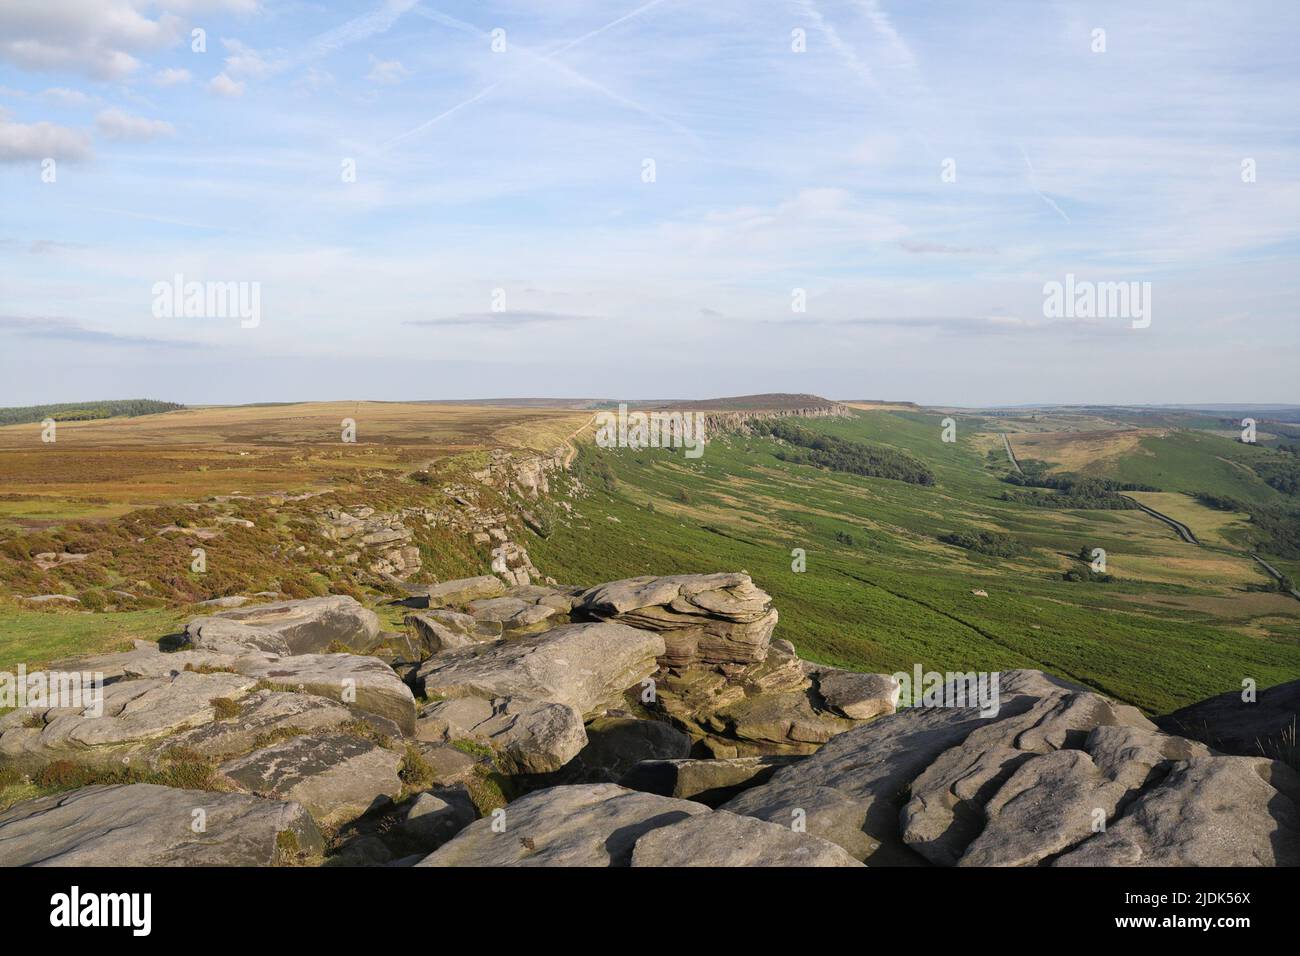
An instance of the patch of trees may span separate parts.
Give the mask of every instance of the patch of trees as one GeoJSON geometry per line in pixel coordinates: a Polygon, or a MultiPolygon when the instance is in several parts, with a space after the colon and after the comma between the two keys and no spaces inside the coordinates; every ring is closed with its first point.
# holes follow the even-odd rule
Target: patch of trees
{"type": "MultiPolygon", "coordinates": [[[[1071,473],[1045,474],[1037,466],[1023,474],[1009,474],[1002,479],[1009,484],[1028,488],[1053,490],[1056,494],[1003,492],[1002,500],[1049,508],[1101,510],[1128,510],[1138,507],[1119,493],[1127,491],[1158,491],[1151,486],[1071,473]]],[[[1043,463],[1035,462],[1035,466],[1043,463]]]]}
{"type": "Polygon", "coordinates": [[[0,425],[24,424],[52,419],[56,421],[81,421],[102,419],[120,416],[134,417],[182,409],[184,404],[143,399],[131,400],[109,400],[84,403],[67,403],[21,407],[0,408],[0,425]]]}
{"type": "Polygon", "coordinates": [[[1294,496],[1300,495],[1300,461],[1279,456],[1251,463],[1252,470],[1269,485],[1283,494],[1294,496]]]}
{"type": "Polygon", "coordinates": [[[938,540],[943,543],[953,545],[971,551],[997,557],[1012,557],[1024,554],[1028,549],[1015,537],[1005,533],[980,530],[975,532],[955,532],[939,536],[938,540]]]}
{"type": "Polygon", "coordinates": [[[927,486],[935,484],[935,476],[924,462],[903,452],[812,432],[784,420],[770,421],[752,420],[749,425],[758,434],[782,440],[789,445],[775,451],[777,459],[797,464],[804,464],[857,475],[891,479],[927,486]]]}
{"type": "Polygon", "coordinates": [[[1228,496],[1199,492],[1194,496],[1198,502],[1216,510],[1249,513],[1251,528],[1256,550],[1279,557],[1290,559],[1300,559],[1300,507],[1277,504],[1262,505],[1244,503],[1228,496]]]}
{"type": "Polygon", "coordinates": [[[1093,568],[1093,546],[1083,545],[1076,556],[1083,565],[1069,568],[1060,575],[1062,579],[1069,582],[1105,583],[1110,583],[1115,579],[1108,573],[1098,571],[1093,568]]]}

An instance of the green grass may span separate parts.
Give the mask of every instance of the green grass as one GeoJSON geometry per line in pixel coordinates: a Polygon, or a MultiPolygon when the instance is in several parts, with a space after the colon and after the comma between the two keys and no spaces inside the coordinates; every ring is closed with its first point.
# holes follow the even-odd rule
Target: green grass
{"type": "Polygon", "coordinates": [[[915,662],[936,670],[987,670],[1035,666],[1084,683],[1155,713],[1238,687],[1244,675],[1267,687],[1300,674],[1300,645],[1288,625],[1264,627],[1265,637],[1235,629],[1209,612],[1152,603],[1162,598],[1227,597],[1255,572],[1242,565],[1242,580],[1199,586],[1122,579],[1107,585],[1063,582],[1059,573],[1082,545],[1103,547],[1117,555],[1198,559],[1208,555],[1179,541],[1153,519],[1122,513],[1042,509],[1001,501],[1003,468],[994,467],[970,442],[942,443],[940,417],[916,413],[870,413],[851,419],[825,419],[805,425],[846,439],[884,443],[922,458],[938,476],[933,488],[822,471],[776,460],[769,440],[735,436],[714,441],[696,462],[666,451],[601,450],[584,445],[578,466],[592,495],[576,504],[584,519],[555,518],[552,535],[529,540],[530,553],[543,572],[567,583],[588,584],[623,576],[745,569],[771,594],[782,616],[776,636],[790,639],[805,658],[872,671],[910,670],[915,662]],[[1031,549],[1023,558],[989,558],[937,543],[939,534],[982,530],[1012,533],[1031,549]],[[807,550],[807,572],[791,571],[792,548],[807,550]],[[607,467],[613,481],[611,494],[598,473],[607,467]]]}
{"type": "Polygon", "coordinates": [[[23,609],[0,602],[0,670],[13,671],[20,662],[30,669],[65,658],[103,653],[129,648],[131,639],[156,640],[180,629],[188,615],[175,609],[156,609],[117,613],[99,614],[76,611],[39,611],[23,609]]]}

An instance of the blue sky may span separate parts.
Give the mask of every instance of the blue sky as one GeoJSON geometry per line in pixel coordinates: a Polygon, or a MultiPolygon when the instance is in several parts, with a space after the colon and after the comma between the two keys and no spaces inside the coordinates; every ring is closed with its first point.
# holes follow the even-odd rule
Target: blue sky
{"type": "Polygon", "coordinates": [[[1296,319],[1300,225],[1300,7],[1293,2],[1003,3],[634,0],[460,3],[367,0],[324,4],[263,0],[9,0],[0,6],[0,405],[140,395],[196,403],[338,398],[415,399],[491,396],[697,397],[778,390],[963,405],[1030,402],[1299,402],[1300,332],[1296,319]],[[1121,321],[1045,318],[1043,286],[1071,274],[1090,282],[1151,282],[1151,327],[1121,321]],[[157,318],[152,288],[179,273],[191,281],[260,283],[261,317],[254,329],[228,317],[157,318]],[[194,29],[205,31],[206,52],[192,50],[194,29]]]}

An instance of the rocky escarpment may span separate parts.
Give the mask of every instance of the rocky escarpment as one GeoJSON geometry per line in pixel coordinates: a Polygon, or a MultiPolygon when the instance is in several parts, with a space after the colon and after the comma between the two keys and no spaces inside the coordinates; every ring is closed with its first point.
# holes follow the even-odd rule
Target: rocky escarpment
{"type": "MultiPolygon", "coordinates": [[[[401,632],[384,631],[374,613],[345,596],[226,609],[191,622],[180,636],[75,663],[106,678],[101,706],[28,706],[0,717],[0,769],[53,792],[0,812],[0,863],[192,864],[732,866],[987,865],[1294,865],[1300,862],[1300,777],[1280,760],[1225,754],[1200,741],[1161,730],[1134,708],[1034,670],[1004,673],[996,712],[965,706],[897,707],[899,686],[890,675],[859,674],[800,660],[791,645],[772,636],[779,617],[768,596],[744,572],[629,579],[588,588],[506,584],[487,576],[429,586],[401,632]],[[205,811],[207,832],[191,830],[195,808],[205,811]]],[[[1210,705],[1201,716],[1231,726],[1247,716],[1210,705]]]]}

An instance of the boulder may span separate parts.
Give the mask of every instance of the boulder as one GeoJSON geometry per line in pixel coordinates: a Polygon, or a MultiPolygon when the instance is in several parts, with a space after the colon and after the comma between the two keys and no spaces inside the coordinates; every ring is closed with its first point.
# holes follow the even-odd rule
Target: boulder
{"type": "Polygon", "coordinates": [[[587,741],[581,715],[569,705],[523,698],[485,698],[467,697],[448,700],[427,706],[417,722],[416,739],[433,742],[470,740],[491,746],[497,753],[497,766],[506,773],[546,773],[558,770],[582,750],[587,741]]]}
{"type": "Polygon", "coordinates": [[[235,716],[216,720],[172,737],[169,742],[206,757],[217,759],[237,756],[253,750],[260,742],[289,733],[314,733],[332,730],[355,719],[355,714],[345,706],[327,698],[304,693],[259,690],[231,702],[239,710],[235,716]]]}
{"type": "Polygon", "coordinates": [[[764,660],[778,616],[767,593],[756,587],[747,573],[724,573],[632,578],[599,585],[580,594],[574,610],[595,617],[662,633],[666,645],[660,662],[667,667],[681,667],[696,663],[751,663],[764,660]]]}
{"type": "Polygon", "coordinates": [[[445,651],[501,638],[502,630],[501,622],[482,622],[469,615],[445,610],[438,609],[407,615],[404,622],[425,650],[425,657],[445,651]]]}
{"type": "Polygon", "coordinates": [[[811,664],[807,669],[814,681],[818,692],[831,710],[848,718],[856,720],[867,720],[881,715],[894,713],[900,696],[900,683],[893,675],[861,673],[811,664]]]}
{"type": "Polygon", "coordinates": [[[267,800],[251,795],[176,789],[151,784],[89,787],[23,802],[0,814],[0,866],[266,866],[281,862],[292,852],[321,853],[325,844],[309,813],[298,803],[267,800]]]}
{"type": "Polygon", "coordinates": [[[422,665],[417,675],[427,695],[441,697],[524,698],[565,704],[584,715],[650,676],[656,669],[656,659],[663,651],[663,639],[657,634],[611,622],[566,625],[519,639],[452,650],[433,657],[422,665]]]}
{"type": "Polygon", "coordinates": [[[493,830],[494,817],[479,819],[417,866],[625,866],[630,863],[635,843],[645,833],[695,815],[711,813],[702,804],[631,791],[610,783],[585,786],[561,786],[535,791],[510,803],[503,811],[504,830],[493,830]]]}
{"type": "Polygon", "coordinates": [[[1297,715],[1300,710],[1300,679],[1266,689],[1258,693],[1254,701],[1243,701],[1241,691],[1234,691],[1198,702],[1156,719],[1156,723],[1168,732],[1202,741],[1222,753],[1241,756],[1262,756],[1278,759],[1295,746],[1297,715]]]}
{"type": "Polygon", "coordinates": [[[416,606],[431,608],[438,608],[450,605],[464,605],[474,600],[499,596],[506,591],[505,584],[495,576],[485,575],[471,578],[455,580],[431,585],[407,586],[407,591],[412,597],[416,606]]]}
{"type": "Polygon", "coordinates": [[[587,783],[616,782],[642,760],[685,758],[693,745],[690,737],[664,721],[605,716],[595,719],[586,726],[586,745],[565,769],[563,782],[587,783]]]}
{"type": "Polygon", "coordinates": [[[1204,756],[1176,763],[1164,780],[1141,795],[1122,817],[1103,832],[1094,834],[1054,861],[1055,866],[1300,866],[1300,775],[1281,762],[1258,757],[1204,756]]]}
{"type": "Polygon", "coordinates": [[[643,760],[631,768],[618,782],[620,786],[659,795],[693,800],[716,807],[747,789],[765,782],[778,770],[801,758],[792,756],[754,756],[726,759],[657,759],[643,760]]]}
{"type": "Polygon", "coordinates": [[[284,640],[290,654],[324,653],[337,643],[362,653],[368,652],[377,640],[381,630],[380,621],[374,613],[347,595],[331,595],[301,600],[285,601],[223,611],[214,616],[220,619],[249,625],[275,634],[284,640]]]}
{"type": "Polygon", "coordinates": [[[237,656],[253,652],[264,652],[283,657],[292,653],[288,642],[282,635],[270,629],[216,617],[205,617],[190,621],[185,627],[185,637],[189,646],[198,650],[237,656]]]}
{"type": "Polygon", "coordinates": [[[1281,763],[1262,759],[1213,757],[1202,743],[1162,733],[1136,709],[1032,670],[1003,673],[998,713],[983,718],[976,707],[923,706],[880,717],[834,738],[817,753],[725,803],[722,808],[784,825],[802,815],[809,831],[874,864],[931,863],[967,865],[1180,864],[1228,866],[1279,863],[1296,857],[1287,847],[1300,846],[1296,801],[1300,788],[1296,774],[1281,763]]]}
{"type": "Polygon", "coordinates": [[[402,836],[428,854],[437,849],[478,818],[478,813],[467,791],[462,787],[421,793],[412,802],[404,817],[400,827],[402,836]]]}
{"type": "Polygon", "coordinates": [[[749,817],[739,816],[723,810],[687,818],[675,823],[652,830],[638,839],[632,852],[631,867],[863,867],[861,863],[839,846],[821,838],[749,817]]]}
{"type": "Polygon", "coordinates": [[[0,718],[0,758],[16,766],[34,768],[59,759],[71,759],[96,765],[121,764],[133,756],[168,742],[172,734],[211,722],[215,719],[214,698],[238,698],[254,686],[255,680],[238,674],[185,672],[162,678],[121,681],[105,685],[100,706],[91,705],[83,708],[25,709],[0,718]]]}
{"type": "Polygon", "coordinates": [[[238,665],[242,674],[271,683],[277,689],[296,690],[340,701],[360,711],[386,718],[394,722],[403,734],[410,735],[415,731],[416,709],[413,693],[390,667],[377,658],[339,653],[335,654],[307,654],[268,660],[243,659],[238,665]]]}
{"type": "Polygon", "coordinates": [[[234,786],[257,795],[295,801],[305,807],[320,826],[336,826],[359,817],[372,808],[389,802],[400,793],[402,785],[398,773],[402,758],[398,754],[359,737],[339,734],[322,737],[298,736],[220,765],[220,773],[234,786]]]}

